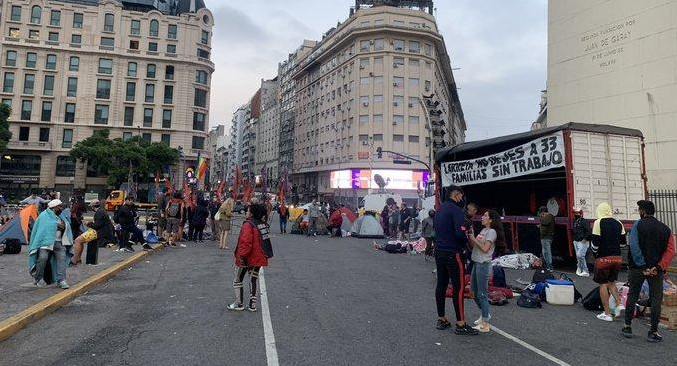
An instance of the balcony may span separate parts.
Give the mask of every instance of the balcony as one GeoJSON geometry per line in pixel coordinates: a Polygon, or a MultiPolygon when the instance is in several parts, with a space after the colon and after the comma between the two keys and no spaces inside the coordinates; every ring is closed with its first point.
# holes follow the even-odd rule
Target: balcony
{"type": "Polygon", "coordinates": [[[7,145],[8,149],[19,150],[42,151],[52,151],[52,146],[51,142],[44,142],[22,141],[9,141],[7,145]]]}

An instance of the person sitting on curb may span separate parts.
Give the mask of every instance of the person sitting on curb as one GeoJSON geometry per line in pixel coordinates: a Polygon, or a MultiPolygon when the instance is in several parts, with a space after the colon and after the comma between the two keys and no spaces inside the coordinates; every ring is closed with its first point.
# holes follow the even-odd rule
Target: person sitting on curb
{"type": "Polygon", "coordinates": [[[70,223],[70,217],[63,213],[63,203],[58,199],[48,202],[48,208],[40,214],[34,224],[29,245],[29,272],[34,279],[36,286],[42,287],[55,282],[62,289],[68,289],[69,285],[66,281],[66,272],[72,251],[73,238],[70,223]],[[45,272],[48,262],[52,271],[45,272]]]}

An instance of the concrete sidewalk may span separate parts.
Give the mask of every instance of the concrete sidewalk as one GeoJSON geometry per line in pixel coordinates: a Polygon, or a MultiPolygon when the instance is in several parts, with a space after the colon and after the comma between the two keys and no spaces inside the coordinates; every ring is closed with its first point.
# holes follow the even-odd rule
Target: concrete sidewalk
{"type": "MultiPolygon", "coordinates": [[[[27,246],[22,246],[22,252],[17,255],[0,255],[0,322],[25,309],[51,296],[64,291],[52,285],[44,288],[37,288],[32,277],[28,274],[28,253],[27,246]]],[[[95,266],[82,264],[75,267],[67,268],[67,281],[71,287],[92,276],[112,266],[129,258],[133,253],[116,252],[115,248],[99,248],[99,264],[95,266]]],[[[133,247],[137,252],[142,250],[141,246],[133,247]]],[[[82,257],[84,262],[86,255],[86,248],[82,257]]]]}

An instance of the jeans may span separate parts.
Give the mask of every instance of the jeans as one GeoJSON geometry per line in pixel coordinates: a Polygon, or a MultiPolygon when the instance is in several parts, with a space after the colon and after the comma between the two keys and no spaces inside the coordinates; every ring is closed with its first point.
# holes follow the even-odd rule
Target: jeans
{"type": "Polygon", "coordinates": [[[490,306],[488,298],[488,286],[491,269],[491,262],[484,262],[482,263],[474,262],[471,274],[471,288],[474,294],[474,300],[478,307],[481,311],[482,317],[485,321],[489,319],[489,312],[490,306]]]}
{"type": "Polygon", "coordinates": [[[635,305],[638,301],[641,288],[645,279],[648,283],[649,287],[649,295],[651,303],[651,332],[657,332],[660,318],[662,297],[663,297],[663,273],[659,272],[657,276],[645,276],[640,269],[630,268],[628,275],[629,289],[626,303],[625,320],[625,325],[630,325],[634,315],[635,305]]]}
{"type": "Polygon", "coordinates": [[[464,294],[464,265],[465,259],[463,255],[437,250],[435,254],[435,259],[437,271],[437,283],[435,293],[436,304],[438,317],[445,317],[445,311],[446,293],[450,280],[451,282],[453,291],[452,298],[457,322],[463,322],[465,321],[463,292],[464,294]]]}
{"type": "Polygon", "coordinates": [[[131,238],[130,240],[137,243],[145,244],[145,240],[143,237],[143,233],[141,229],[132,222],[131,222],[124,225],[121,225],[122,230],[127,231],[130,235],[131,233],[131,238]]]}
{"type": "Polygon", "coordinates": [[[553,269],[552,262],[552,248],[551,250],[552,242],[552,238],[542,238],[541,240],[542,250],[542,254],[545,268],[551,270],[553,269]]]}
{"type": "Polygon", "coordinates": [[[39,281],[44,278],[44,272],[51,253],[55,256],[57,268],[56,269],[57,276],[56,283],[66,280],[66,250],[61,241],[55,241],[52,251],[43,248],[39,249],[37,263],[36,262],[35,282],[39,281]]]}
{"type": "Polygon", "coordinates": [[[279,225],[280,223],[280,232],[282,233],[286,233],[287,221],[287,219],[281,217],[280,220],[279,225]]]}
{"type": "Polygon", "coordinates": [[[307,233],[308,236],[313,235],[317,233],[318,229],[317,227],[318,217],[310,217],[310,221],[307,233]]]}
{"type": "Polygon", "coordinates": [[[577,259],[577,266],[580,271],[584,272],[588,272],[588,269],[586,259],[586,254],[589,247],[589,243],[581,241],[573,241],[577,259]]]}

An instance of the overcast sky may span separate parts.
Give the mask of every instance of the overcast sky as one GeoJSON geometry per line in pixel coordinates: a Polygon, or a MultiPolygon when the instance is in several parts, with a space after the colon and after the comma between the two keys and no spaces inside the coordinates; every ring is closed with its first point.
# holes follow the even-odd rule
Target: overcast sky
{"type": "MultiPolygon", "coordinates": [[[[454,71],[463,110],[468,127],[467,140],[478,140],[528,130],[537,116],[541,90],[545,89],[546,81],[547,35],[547,0],[435,0],[437,22],[451,56],[452,66],[461,69],[454,71]]],[[[206,0],[208,8],[214,13],[216,25],[214,30],[213,59],[217,67],[212,82],[211,109],[211,125],[229,124],[235,109],[248,101],[259,87],[261,78],[271,78],[276,75],[278,63],[283,60],[306,39],[318,40],[328,29],[347,18],[350,6],[354,4],[354,0],[249,0],[245,1],[223,0],[206,0]]]]}

